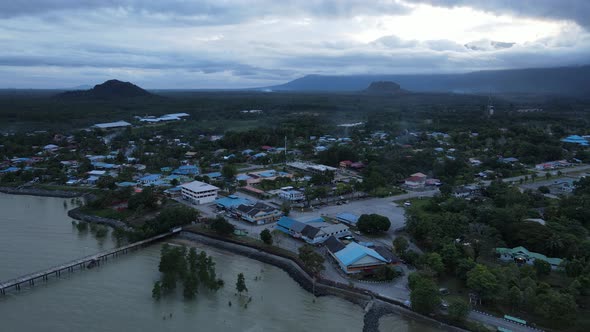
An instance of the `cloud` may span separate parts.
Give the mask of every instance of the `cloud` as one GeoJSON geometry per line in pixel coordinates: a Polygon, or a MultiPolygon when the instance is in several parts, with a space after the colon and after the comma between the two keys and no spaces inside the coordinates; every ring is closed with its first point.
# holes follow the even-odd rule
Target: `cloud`
{"type": "Polygon", "coordinates": [[[570,20],[586,28],[590,28],[590,1],[586,0],[410,0],[414,3],[425,3],[436,6],[451,7],[456,7],[460,6],[476,8],[497,14],[506,14],[515,16],[537,18],[551,20],[570,20]]]}
{"type": "Polygon", "coordinates": [[[392,15],[400,15],[410,11],[410,7],[395,0],[373,0],[369,6],[364,0],[311,0],[289,1],[259,0],[237,0],[233,1],[219,0],[199,0],[195,1],[177,0],[87,0],[29,0],[24,3],[16,1],[0,1],[0,17],[8,18],[12,17],[44,15],[62,12],[108,10],[121,11],[129,13],[168,19],[188,18],[193,23],[198,22],[216,24],[238,23],[254,19],[260,19],[270,16],[284,16],[303,15],[317,17],[348,17],[365,14],[376,14],[385,12],[392,15]]]}
{"type": "MultiPolygon", "coordinates": [[[[149,88],[219,88],[252,87],[276,84],[308,74],[358,74],[463,72],[473,70],[585,64],[590,57],[590,34],[575,23],[544,24],[540,30],[538,21],[521,18],[528,17],[583,22],[583,18],[575,18],[569,10],[556,8],[548,1],[541,0],[533,2],[546,9],[523,7],[531,1],[511,3],[507,1],[384,0],[372,1],[311,0],[305,1],[241,0],[162,1],[158,0],[77,0],[33,0],[19,3],[0,1],[0,87],[41,87],[46,88],[93,84],[109,78],[128,80],[149,88]],[[429,3],[446,8],[468,4],[496,15],[470,10],[449,10],[416,3],[429,3]],[[518,40],[505,39],[513,36],[512,32],[521,32],[526,29],[518,40]],[[498,18],[496,13],[515,16],[498,18]]],[[[589,13],[581,1],[579,11],[589,13]]]]}

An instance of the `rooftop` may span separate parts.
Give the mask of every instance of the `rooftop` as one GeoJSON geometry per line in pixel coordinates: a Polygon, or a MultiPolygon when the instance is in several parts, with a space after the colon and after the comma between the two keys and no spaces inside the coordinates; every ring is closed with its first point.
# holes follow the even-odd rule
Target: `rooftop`
{"type": "Polygon", "coordinates": [[[203,182],[197,181],[193,181],[193,182],[182,184],[180,187],[193,191],[197,192],[213,190],[219,190],[219,188],[215,186],[203,182]]]}

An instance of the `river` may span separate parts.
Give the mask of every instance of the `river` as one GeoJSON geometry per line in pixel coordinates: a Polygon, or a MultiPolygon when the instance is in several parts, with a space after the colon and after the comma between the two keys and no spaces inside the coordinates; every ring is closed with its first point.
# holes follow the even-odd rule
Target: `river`
{"type": "MultiPolygon", "coordinates": [[[[363,311],[361,307],[336,297],[321,297],[314,300],[313,296],[301,288],[283,271],[273,266],[227,252],[196,244],[199,251],[204,250],[215,259],[218,276],[225,280],[227,285],[217,292],[201,291],[194,301],[183,301],[181,294],[172,294],[157,302],[151,299],[152,284],[160,277],[157,268],[161,243],[121,256],[95,269],[76,272],[72,274],[63,273],[60,279],[51,278],[48,283],[38,282],[34,288],[23,287],[22,292],[9,291],[6,296],[0,296],[0,330],[4,332],[21,331],[164,331],[170,330],[235,331],[362,331],[363,311]],[[251,302],[244,306],[246,300],[235,295],[236,275],[244,272],[251,302]]],[[[80,233],[67,217],[64,202],[71,208],[70,199],[26,196],[15,196],[0,194],[0,280],[8,279],[115,246],[111,236],[98,240],[90,232],[80,233]]],[[[434,331],[434,329],[398,316],[387,316],[381,320],[381,331],[434,331]]]]}

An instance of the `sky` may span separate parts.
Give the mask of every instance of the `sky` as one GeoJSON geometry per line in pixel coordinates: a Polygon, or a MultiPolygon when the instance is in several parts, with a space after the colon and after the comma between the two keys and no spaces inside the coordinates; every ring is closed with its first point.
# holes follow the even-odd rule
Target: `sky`
{"type": "Polygon", "coordinates": [[[109,79],[129,81],[149,89],[236,88],[272,86],[306,75],[457,73],[480,70],[563,66],[590,64],[590,0],[304,0],[298,1],[252,0],[22,0],[18,1],[0,1],[0,88],[65,88],[97,84],[109,79]]]}

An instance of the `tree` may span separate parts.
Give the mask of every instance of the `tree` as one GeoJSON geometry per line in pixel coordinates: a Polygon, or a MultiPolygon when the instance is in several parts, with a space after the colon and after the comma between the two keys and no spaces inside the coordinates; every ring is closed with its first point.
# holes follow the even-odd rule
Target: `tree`
{"type": "Polygon", "coordinates": [[[291,205],[287,202],[283,202],[281,206],[281,209],[284,215],[287,216],[288,216],[291,210],[291,205]]]}
{"type": "Polygon", "coordinates": [[[154,190],[150,187],[146,187],[141,192],[131,196],[128,201],[128,208],[135,211],[141,208],[151,209],[155,209],[157,206],[158,198],[154,190]]]}
{"type": "Polygon", "coordinates": [[[456,267],[460,258],[463,257],[461,253],[454,243],[446,243],[440,251],[442,261],[448,270],[453,271],[456,267]]]}
{"type": "Polygon", "coordinates": [[[411,292],[410,297],[412,309],[423,314],[430,314],[437,308],[440,303],[440,297],[439,292],[433,280],[427,277],[413,273],[415,276],[411,285],[410,286],[411,292]]]}
{"type": "Polygon", "coordinates": [[[391,225],[389,218],[376,214],[362,214],[357,222],[357,226],[360,231],[367,234],[376,234],[388,231],[391,225]]]}
{"type": "Polygon", "coordinates": [[[406,238],[402,236],[397,236],[392,242],[395,252],[398,256],[402,256],[408,248],[409,244],[406,238]]]}
{"type": "Polygon", "coordinates": [[[449,317],[453,320],[457,322],[463,322],[467,316],[469,312],[469,306],[464,300],[460,299],[453,299],[449,304],[449,310],[448,308],[449,317]]]}
{"type": "Polygon", "coordinates": [[[299,257],[305,266],[311,271],[314,276],[320,273],[324,268],[324,260],[323,256],[318,253],[313,249],[315,248],[307,243],[299,248],[299,257]]]}
{"type": "Polygon", "coordinates": [[[494,298],[499,287],[498,281],[496,277],[485,265],[477,264],[472,270],[467,273],[467,287],[476,292],[482,299],[486,300],[490,300],[494,298]]]}
{"type": "Polygon", "coordinates": [[[523,292],[515,285],[510,288],[510,289],[508,293],[508,300],[511,305],[512,305],[513,309],[516,308],[520,307],[523,301],[523,292]]]}
{"type": "Polygon", "coordinates": [[[248,291],[247,287],[245,283],[245,278],[243,273],[239,273],[237,277],[236,288],[236,289],[240,295],[245,291],[247,292],[248,291]]]}
{"type": "Polygon", "coordinates": [[[420,260],[423,267],[428,268],[433,271],[435,275],[439,275],[443,273],[445,269],[445,266],[440,255],[438,253],[432,252],[434,253],[429,253],[422,256],[420,260]]]}
{"type": "Polygon", "coordinates": [[[231,164],[225,164],[223,167],[221,172],[223,176],[226,180],[232,180],[235,176],[237,172],[237,170],[235,166],[231,164]]]}
{"type": "Polygon", "coordinates": [[[97,184],[96,184],[98,188],[105,189],[109,189],[113,190],[116,189],[116,183],[115,179],[111,176],[103,176],[98,179],[97,184]]]}
{"type": "Polygon", "coordinates": [[[264,229],[260,234],[260,237],[263,242],[268,245],[272,245],[273,243],[273,238],[271,233],[268,229],[264,229]]]}
{"type": "Polygon", "coordinates": [[[154,284],[152,291],[152,298],[158,301],[161,299],[161,283],[160,281],[156,281],[154,284]]]}
{"type": "Polygon", "coordinates": [[[233,233],[235,229],[234,225],[230,223],[224,218],[220,216],[219,216],[215,218],[211,224],[211,229],[212,229],[217,233],[221,235],[227,236],[233,233]]]}
{"type": "Polygon", "coordinates": [[[539,259],[536,259],[533,265],[535,269],[538,276],[547,275],[549,275],[551,271],[551,265],[547,262],[543,260],[539,259]]]}
{"type": "Polygon", "coordinates": [[[561,293],[551,290],[547,292],[540,294],[537,297],[535,311],[537,314],[547,319],[548,324],[551,326],[563,328],[572,324],[576,317],[577,307],[573,296],[566,293],[561,293]]]}

